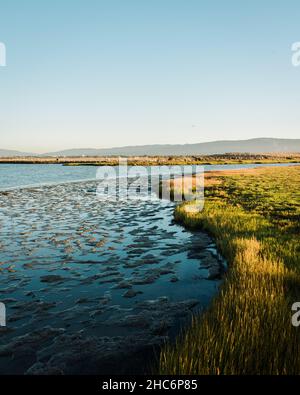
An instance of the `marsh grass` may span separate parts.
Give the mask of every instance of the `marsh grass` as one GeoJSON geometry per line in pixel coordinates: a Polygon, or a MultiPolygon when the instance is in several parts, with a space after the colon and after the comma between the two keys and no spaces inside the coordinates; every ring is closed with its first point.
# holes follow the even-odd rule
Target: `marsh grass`
{"type": "Polygon", "coordinates": [[[201,228],[213,235],[220,251],[229,263],[229,268],[219,293],[208,310],[200,316],[195,316],[190,327],[178,338],[175,344],[168,344],[161,352],[159,370],[161,374],[300,374],[300,328],[293,327],[291,323],[291,307],[294,302],[300,300],[300,238],[299,233],[300,197],[300,167],[291,168],[262,169],[251,171],[211,174],[207,178],[205,209],[200,212],[190,209],[196,202],[185,203],[177,207],[175,214],[176,220],[189,228],[201,228]]]}
{"type": "MultiPolygon", "coordinates": [[[[127,156],[128,166],[151,166],[166,165],[170,166],[175,165],[217,165],[240,164],[265,164],[288,163],[300,163],[300,153],[274,153],[258,154],[236,153],[229,153],[227,154],[205,155],[177,155],[168,156],[164,155],[158,156],[127,156]]],[[[115,156],[93,156],[47,157],[0,157],[0,163],[8,163],[23,164],[27,163],[36,164],[62,164],[66,166],[119,166],[119,155],[115,156]]]]}

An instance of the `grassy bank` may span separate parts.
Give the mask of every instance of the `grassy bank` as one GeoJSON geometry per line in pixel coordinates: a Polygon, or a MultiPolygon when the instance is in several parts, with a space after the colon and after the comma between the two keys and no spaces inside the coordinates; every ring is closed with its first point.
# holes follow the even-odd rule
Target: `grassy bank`
{"type": "MultiPolygon", "coordinates": [[[[224,155],[189,156],[161,156],[157,157],[153,156],[137,157],[131,157],[127,158],[127,164],[130,166],[160,166],[167,165],[165,166],[184,165],[212,165],[247,164],[265,164],[288,163],[300,163],[300,155],[295,154],[293,155],[271,155],[273,154],[263,155],[237,154],[226,154],[224,155]]],[[[90,166],[119,165],[119,158],[103,158],[105,159],[93,161],[66,163],[67,166],[79,166],[83,165],[90,166]]]]}
{"type": "Polygon", "coordinates": [[[268,168],[234,172],[218,172],[206,174],[206,197],[205,208],[201,213],[193,210],[194,203],[188,203],[178,206],[175,213],[176,220],[189,228],[203,228],[214,236],[219,249],[230,265],[219,294],[209,309],[202,316],[194,317],[192,324],[178,339],[176,344],[166,346],[160,354],[160,373],[167,374],[300,374],[300,328],[296,328],[291,325],[291,305],[300,299],[300,167],[268,168]]]}
{"type": "MultiPolygon", "coordinates": [[[[127,157],[128,165],[133,166],[184,165],[215,165],[238,164],[264,164],[287,163],[300,163],[300,153],[286,153],[254,154],[232,153],[233,154],[215,155],[179,156],[135,156],[127,157]]],[[[119,164],[119,157],[83,157],[22,157],[0,158],[0,163],[13,164],[62,164],[66,166],[107,166],[105,165],[116,166],[119,164]]]]}

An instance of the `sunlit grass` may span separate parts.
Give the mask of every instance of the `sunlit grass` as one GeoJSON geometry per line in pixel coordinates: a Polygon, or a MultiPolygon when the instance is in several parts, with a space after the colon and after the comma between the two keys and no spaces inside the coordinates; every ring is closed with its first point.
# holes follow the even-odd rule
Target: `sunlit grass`
{"type": "Polygon", "coordinates": [[[299,230],[300,200],[300,168],[289,168],[263,169],[241,174],[218,174],[207,179],[205,210],[199,212],[190,209],[197,202],[185,203],[176,208],[175,219],[190,228],[203,228],[215,237],[218,248],[229,263],[229,268],[219,294],[210,307],[203,315],[194,317],[192,324],[177,340],[175,344],[169,344],[161,351],[159,373],[170,374],[300,374],[300,330],[291,325],[291,305],[300,299],[300,234],[299,230]]]}

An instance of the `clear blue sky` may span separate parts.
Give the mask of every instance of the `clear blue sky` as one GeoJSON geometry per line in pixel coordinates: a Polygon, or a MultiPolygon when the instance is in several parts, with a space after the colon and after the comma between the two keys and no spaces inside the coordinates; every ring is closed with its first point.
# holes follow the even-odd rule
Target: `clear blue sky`
{"type": "Polygon", "coordinates": [[[300,138],[300,68],[291,67],[291,44],[300,40],[300,0],[229,1],[219,0],[33,0],[0,0],[0,42],[5,43],[7,50],[7,67],[0,70],[0,148],[34,151],[45,151],[81,147],[104,147],[161,143],[191,143],[223,139],[241,139],[264,136],[269,137],[300,138]]]}

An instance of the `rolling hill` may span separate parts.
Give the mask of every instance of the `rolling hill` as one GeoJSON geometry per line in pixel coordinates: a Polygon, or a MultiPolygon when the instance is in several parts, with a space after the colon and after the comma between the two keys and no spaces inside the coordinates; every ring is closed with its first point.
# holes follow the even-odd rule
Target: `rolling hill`
{"type": "Polygon", "coordinates": [[[134,156],[153,155],[157,156],[162,155],[201,155],[222,154],[235,152],[244,153],[290,152],[300,152],[300,139],[285,139],[263,138],[255,138],[257,139],[231,141],[227,140],[195,144],[173,145],[151,145],[131,146],[102,149],[72,149],[44,154],[50,156],[108,156],[112,155],[129,156],[134,156]]]}
{"type": "Polygon", "coordinates": [[[110,148],[105,148],[97,149],[93,148],[69,149],[55,152],[51,152],[38,155],[32,153],[1,149],[0,152],[0,157],[23,157],[32,156],[49,157],[98,156],[142,156],[147,155],[152,156],[175,155],[189,156],[192,155],[206,155],[232,153],[236,152],[243,153],[273,153],[300,152],[300,139],[286,139],[264,138],[256,138],[247,140],[228,140],[194,144],[172,145],[173,144],[129,146],[110,148]]]}

